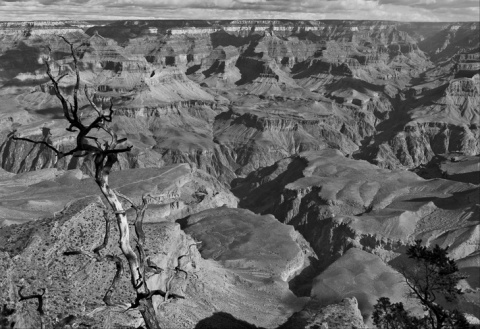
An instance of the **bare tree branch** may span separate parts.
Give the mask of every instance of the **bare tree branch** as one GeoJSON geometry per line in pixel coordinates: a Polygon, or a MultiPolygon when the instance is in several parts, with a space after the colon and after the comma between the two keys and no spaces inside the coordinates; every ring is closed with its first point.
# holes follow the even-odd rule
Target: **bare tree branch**
{"type": "Polygon", "coordinates": [[[105,230],[104,239],[101,245],[97,246],[93,251],[98,257],[101,257],[100,252],[102,250],[108,245],[109,238],[110,232],[110,221],[108,217],[108,213],[105,209],[103,213],[104,214],[105,224],[105,230]]]}
{"type": "MultiPolygon", "coordinates": [[[[129,266],[131,283],[136,292],[136,301],[131,305],[138,305],[148,329],[160,329],[153,306],[152,295],[165,295],[168,300],[169,294],[159,290],[149,292],[145,275],[145,265],[147,261],[144,248],[145,240],[145,233],[143,229],[143,220],[148,201],[146,196],[142,197],[142,206],[137,206],[132,201],[110,188],[109,183],[109,176],[113,167],[118,161],[118,154],[129,152],[133,146],[123,145],[127,140],[123,138],[119,139],[116,133],[108,124],[112,121],[114,113],[112,98],[108,110],[103,110],[96,105],[93,97],[89,92],[87,86],[84,87],[84,93],[91,107],[97,114],[89,124],[82,123],[79,108],[78,92],[81,84],[77,53],[78,49],[85,43],[76,47],[73,43],[63,36],[59,36],[69,47],[73,62],[73,70],[75,74],[75,83],[73,89],[73,104],[61,91],[59,83],[67,74],[63,74],[56,78],[53,76],[49,58],[45,59],[46,70],[54,91],[62,106],[64,116],[68,123],[67,130],[76,134],[75,144],[70,150],[62,152],[53,146],[47,135],[40,141],[16,136],[12,134],[13,139],[23,140],[36,144],[42,144],[54,151],[58,159],[69,156],[79,157],[92,155],[95,167],[94,179],[115,215],[119,233],[119,246],[129,266]],[[129,224],[122,204],[118,198],[123,198],[132,204],[137,213],[135,221],[135,231],[137,236],[136,253],[130,244],[129,224]],[[97,137],[90,135],[93,130],[101,130],[110,135],[108,139],[97,137]]],[[[100,253],[108,244],[111,229],[107,214],[103,213],[106,222],[103,243],[95,248],[93,252],[81,251],[66,251],[64,255],[84,255],[99,262],[104,261],[111,261],[116,263],[116,272],[111,284],[104,297],[104,302],[108,305],[114,305],[111,300],[112,295],[124,271],[123,261],[118,256],[108,255],[102,257],[100,253]]],[[[149,270],[153,268],[156,273],[160,273],[162,269],[148,266],[149,270]]],[[[172,293],[171,298],[184,298],[172,293]]]]}
{"type": "Polygon", "coordinates": [[[112,295],[115,290],[117,284],[123,274],[124,270],[123,261],[117,256],[111,255],[107,255],[105,258],[110,261],[111,261],[115,262],[116,266],[116,273],[114,277],[110,286],[104,296],[103,300],[107,306],[114,306],[115,304],[116,303],[112,303],[111,299],[112,295]]]}
{"type": "Polygon", "coordinates": [[[13,141],[14,140],[23,141],[31,142],[29,143],[35,144],[44,145],[56,153],[56,155],[60,157],[63,153],[58,150],[47,142],[45,141],[36,141],[28,138],[12,136],[13,141]]]}
{"type": "Polygon", "coordinates": [[[114,191],[114,192],[119,198],[123,199],[131,204],[131,207],[135,209],[138,209],[137,205],[128,197],[123,194],[117,190],[114,191]]]}
{"type": "Polygon", "coordinates": [[[85,95],[87,99],[92,107],[97,113],[99,115],[101,115],[101,112],[95,104],[88,93],[88,89],[86,85],[85,84],[84,91],[85,95]]]}
{"type": "Polygon", "coordinates": [[[21,301],[32,299],[37,299],[38,304],[37,311],[39,312],[40,316],[43,316],[44,315],[43,304],[43,297],[45,294],[46,290],[45,288],[41,288],[41,293],[39,294],[33,294],[26,296],[22,294],[22,292],[24,288],[24,286],[19,286],[18,294],[20,298],[20,302],[21,301]]]}

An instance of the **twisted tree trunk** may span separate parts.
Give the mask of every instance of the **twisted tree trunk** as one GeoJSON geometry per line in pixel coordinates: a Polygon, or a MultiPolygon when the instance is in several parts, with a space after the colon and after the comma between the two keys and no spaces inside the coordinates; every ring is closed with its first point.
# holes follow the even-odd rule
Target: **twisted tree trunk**
{"type": "MultiPolygon", "coordinates": [[[[148,329],[161,329],[157,319],[148,287],[146,285],[146,279],[144,276],[143,265],[144,259],[139,259],[130,244],[130,233],[128,221],[125,211],[122,204],[113,190],[109,186],[108,181],[110,172],[113,166],[118,160],[116,154],[110,154],[106,155],[98,154],[95,159],[95,163],[96,171],[95,180],[113,211],[114,211],[119,231],[119,245],[122,252],[127,260],[131,274],[131,282],[138,296],[143,296],[139,300],[140,305],[139,309],[148,329]]],[[[143,241],[139,241],[141,250],[143,250],[143,241]]]]}

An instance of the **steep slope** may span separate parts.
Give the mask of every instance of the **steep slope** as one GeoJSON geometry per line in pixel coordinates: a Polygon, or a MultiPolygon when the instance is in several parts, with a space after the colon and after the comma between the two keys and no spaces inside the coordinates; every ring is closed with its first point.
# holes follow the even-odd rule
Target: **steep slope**
{"type": "Polygon", "coordinates": [[[425,93],[425,95],[412,104],[404,119],[396,124],[397,126],[378,134],[374,139],[359,156],[383,167],[392,168],[402,167],[413,168],[429,162],[434,155],[455,152],[459,152],[466,155],[475,155],[480,153],[478,141],[480,134],[478,123],[480,115],[479,99],[480,85],[480,76],[476,75],[472,78],[460,78],[452,80],[447,84],[425,93]]]}
{"type": "Polygon", "coordinates": [[[201,59],[201,64],[190,66],[186,71],[188,75],[192,80],[205,84],[209,87],[222,90],[223,89],[227,89],[235,86],[235,83],[241,79],[241,75],[236,65],[239,55],[239,51],[236,47],[230,46],[218,46],[205,58],[201,59]]]}
{"type": "Polygon", "coordinates": [[[230,155],[235,162],[231,167],[236,168],[237,175],[245,175],[255,169],[273,164],[276,161],[290,155],[309,150],[320,150],[329,146],[350,154],[359,148],[360,140],[373,133],[376,117],[373,109],[369,108],[362,109],[355,106],[338,105],[322,98],[318,101],[291,101],[265,100],[260,101],[256,98],[243,98],[242,103],[217,117],[214,126],[214,133],[216,141],[225,153],[230,155]]]}
{"type": "Polygon", "coordinates": [[[380,297],[388,297],[393,302],[403,302],[409,311],[415,311],[421,313],[421,308],[419,304],[405,297],[408,293],[408,288],[404,281],[402,276],[392,268],[385,264],[379,257],[358,249],[352,248],[347,251],[343,256],[332,264],[323,272],[318,276],[314,280],[312,291],[312,298],[320,303],[324,305],[328,305],[340,302],[343,298],[354,298],[358,301],[358,305],[366,325],[373,326],[371,317],[373,310],[373,305],[375,305],[380,297]]]}
{"type": "Polygon", "coordinates": [[[447,59],[455,55],[459,52],[469,48],[478,48],[480,44],[480,39],[478,32],[480,29],[480,22],[465,22],[463,23],[454,23],[446,26],[434,35],[420,42],[419,46],[431,56],[432,60],[438,61],[447,59]]]}

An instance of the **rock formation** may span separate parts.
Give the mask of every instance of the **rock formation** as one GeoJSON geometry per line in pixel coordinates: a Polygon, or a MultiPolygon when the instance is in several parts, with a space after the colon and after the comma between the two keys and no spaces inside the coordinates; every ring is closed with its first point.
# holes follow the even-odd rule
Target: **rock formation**
{"type": "MultiPolygon", "coordinates": [[[[165,271],[151,275],[148,284],[186,299],[153,298],[157,316],[163,327],[232,328],[336,328],[369,326],[374,299],[383,296],[402,302],[402,286],[393,267],[408,243],[421,238],[425,244],[447,246],[462,272],[472,274],[460,284],[466,293],[456,305],[473,323],[480,318],[477,279],[479,251],[479,95],[480,91],[478,23],[405,23],[386,21],[312,21],[242,20],[191,21],[177,20],[22,22],[0,22],[0,271],[0,305],[16,311],[7,317],[21,327],[39,326],[35,299],[20,302],[19,285],[24,295],[45,292],[44,323],[68,326],[142,325],[137,310],[120,313],[100,301],[114,274],[114,262],[100,263],[83,255],[63,256],[71,248],[90,250],[101,243],[104,225],[103,203],[92,181],[92,156],[57,159],[46,145],[11,139],[12,135],[50,143],[62,151],[75,143],[75,135],[67,131],[62,110],[45,70],[45,61],[49,61],[64,94],[72,93],[75,76],[69,50],[57,33],[78,45],[81,90],[87,88],[98,108],[108,108],[112,102],[115,113],[111,127],[120,138],[127,138],[133,150],[121,155],[111,174],[112,187],[136,201],[146,192],[158,196],[146,209],[145,226],[149,258],[165,271]]],[[[128,273],[124,273],[113,298],[122,303],[132,302],[128,273]]],[[[82,120],[92,120],[96,114],[85,97],[79,96],[82,120]]],[[[115,253],[115,243],[110,241],[105,252],[115,253]]],[[[126,212],[133,219],[133,208],[126,212]]]]}
{"type": "Polygon", "coordinates": [[[347,326],[353,328],[365,328],[361,313],[358,308],[358,303],[355,297],[343,299],[341,302],[322,307],[322,304],[316,301],[312,301],[300,312],[295,313],[286,323],[279,327],[279,329],[288,329],[303,328],[307,329],[320,328],[329,328],[342,329],[347,326]]]}

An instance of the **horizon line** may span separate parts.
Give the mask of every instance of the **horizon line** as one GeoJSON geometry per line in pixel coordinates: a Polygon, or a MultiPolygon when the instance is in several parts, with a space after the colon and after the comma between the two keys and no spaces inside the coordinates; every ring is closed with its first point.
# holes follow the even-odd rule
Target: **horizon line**
{"type": "Polygon", "coordinates": [[[302,19],[280,18],[243,18],[221,19],[205,19],[177,18],[173,19],[159,18],[155,19],[135,18],[122,18],[120,19],[91,19],[93,20],[85,19],[40,19],[18,20],[0,20],[0,22],[33,22],[37,21],[60,22],[75,22],[80,21],[91,22],[106,21],[110,22],[119,21],[234,21],[239,20],[260,21],[258,20],[273,21],[279,20],[286,21],[358,21],[381,22],[410,23],[444,24],[451,23],[461,23],[480,24],[480,21],[434,21],[436,22],[428,21],[407,21],[375,19],[371,20],[367,19],[302,19]]]}

